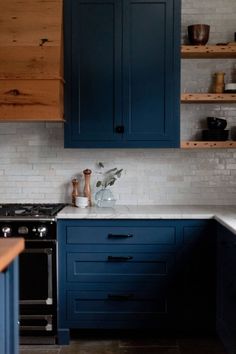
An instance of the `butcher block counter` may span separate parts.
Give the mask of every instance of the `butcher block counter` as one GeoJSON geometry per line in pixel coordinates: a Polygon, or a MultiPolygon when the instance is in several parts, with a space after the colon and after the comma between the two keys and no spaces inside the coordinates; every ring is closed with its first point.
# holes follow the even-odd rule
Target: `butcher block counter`
{"type": "Polygon", "coordinates": [[[4,239],[0,239],[0,271],[2,272],[24,249],[24,239],[22,238],[2,238],[4,239]]]}
{"type": "Polygon", "coordinates": [[[0,241],[0,329],[1,327],[0,336],[0,354],[19,354],[19,328],[18,324],[19,316],[19,279],[18,260],[18,256],[24,249],[24,238],[2,238],[0,241]]]}

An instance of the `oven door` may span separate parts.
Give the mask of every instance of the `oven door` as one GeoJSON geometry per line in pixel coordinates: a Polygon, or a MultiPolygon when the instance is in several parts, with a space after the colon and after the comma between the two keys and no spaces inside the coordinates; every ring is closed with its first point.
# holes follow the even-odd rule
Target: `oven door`
{"type": "Polygon", "coordinates": [[[51,240],[39,241],[35,240],[31,241],[26,240],[25,247],[26,245],[25,251],[20,256],[20,305],[41,305],[50,306],[54,305],[56,298],[56,240],[51,240]]]}

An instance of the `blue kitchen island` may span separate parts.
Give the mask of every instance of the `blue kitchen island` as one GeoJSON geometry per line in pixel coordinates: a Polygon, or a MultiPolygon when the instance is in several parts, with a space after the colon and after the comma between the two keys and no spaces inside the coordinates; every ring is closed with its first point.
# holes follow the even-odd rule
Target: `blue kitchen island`
{"type": "Polygon", "coordinates": [[[19,301],[18,266],[18,254],[24,250],[24,240],[21,238],[11,238],[9,239],[0,239],[0,354],[17,354],[19,351],[19,339],[18,316],[19,313],[18,308],[19,301]]]}

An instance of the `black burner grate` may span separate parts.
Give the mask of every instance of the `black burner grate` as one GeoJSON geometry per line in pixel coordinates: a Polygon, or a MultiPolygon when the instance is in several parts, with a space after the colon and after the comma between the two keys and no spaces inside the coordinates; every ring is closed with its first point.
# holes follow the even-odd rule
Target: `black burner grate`
{"type": "Polygon", "coordinates": [[[1,204],[0,207],[0,216],[3,217],[37,217],[52,217],[56,215],[65,205],[66,204],[59,203],[57,204],[1,204]]]}

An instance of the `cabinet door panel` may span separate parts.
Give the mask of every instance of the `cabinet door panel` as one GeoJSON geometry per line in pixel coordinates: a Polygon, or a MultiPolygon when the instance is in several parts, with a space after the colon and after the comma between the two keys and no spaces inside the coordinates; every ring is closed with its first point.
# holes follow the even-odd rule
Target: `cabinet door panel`
{"type": "Polygon", "coordinates": [[[236,318],[235,320],[236,307],[236,239],[234,234],[221,225],[218,225],[218,236],[217,259],[217,330],[218,334],[229,353],[236,353],[236,318]]]}
{"type": "Polygon", "coordinates": [[[179,99],[175,92],[174,61],[178,62],[179,58],[178,52],[174,50],[174,22],[173,18],[174,8],[174,4],[172,0],[161,1],[157,0],[151,2],[147,0],[137,1],[130,0],[125,2],[124,9],[124,106],[125,136],[127,140],[151,140],[155,141],[178,140],[178,113],[174,111],[174,101],[179,99]]]}
{"type": "Polygon", "coordinates": [[[120,109],[121,92],[120,75],[121,66],[120,49],[121,45],[120,40],[121,22],[120,5],[120,1],[111,1],[103,2],[98,0],[92,1],[84,1],[72,0],[71,19],[72,24],[71,31],[71,44],[72,62],[67,63],[71,69],[71,78],[72,82],[71,93],[71,109],[67,116],[66,132],[73,141],[85,141],[113,140],[120,139],[120,135],[115,132],[115,127],[120,121],[121,116],[120,109]]]}

